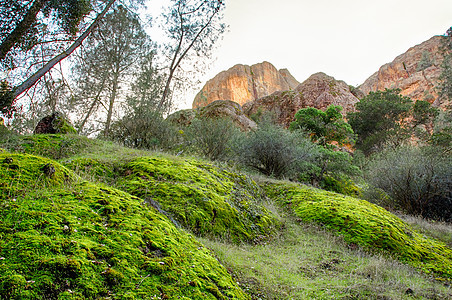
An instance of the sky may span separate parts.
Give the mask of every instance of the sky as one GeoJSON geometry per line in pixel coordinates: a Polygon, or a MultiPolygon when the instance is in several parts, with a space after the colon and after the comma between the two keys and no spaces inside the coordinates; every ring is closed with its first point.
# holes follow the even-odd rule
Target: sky
{"type": "MultiPolygon", "coordinates": [[[[435,35],[444,34],[448,28],[452,26],[452,0],[295,0],[225,0],[226,4],[224,19],[229,28],[223,39],[219,41],[213,55],[215,59],[206,73],[200,76],[201,86],[220,72],[240,63],[250,65],[266,61],[270,62],[278,69],[287,68],[300,83],[316,72],[323,72],[356,87],[361,84],[384,64],[390,62],[397,56],[435,35]]],[[[190,108],[196,92],[189,90],[179,104],[179,108],[190,108]]],[[[149,6],[160,1],[150,0],[149,6]]]]}

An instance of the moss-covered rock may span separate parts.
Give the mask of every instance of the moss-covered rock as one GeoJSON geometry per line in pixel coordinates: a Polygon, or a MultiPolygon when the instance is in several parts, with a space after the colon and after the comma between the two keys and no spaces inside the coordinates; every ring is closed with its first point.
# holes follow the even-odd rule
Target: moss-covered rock
{"type": "Polygon", "coordinates": [[[45,117],[39,121],[34,131],[34,134],[76,134],[77,132],[66,118],[59,112],[54,113],[45,117]]]}
{"type": "Polygon", "coordinates": [[[255,182],[243,175],[224,170],[207,163],[188,159],[172,159],[156,156],[137,158],[124,166],[124,176],[119,179],[117,186],[125,191],[149,201],[155,201],[183,226],[200,235],[220,237],[234,242],[249,241],[256,241],[268,237],[276,228],[278,224],[276,217],[263,207],[262,200],[258,187],[255,182]]]}
{"type": "Polygon", "coordinates": [[[102,185],[77,180],[75,175],[54,161],[30,155],[0,152],[0,299],[103,299],[248,299],[227,272],[203,245],[196,241],[193,236],[177,228],[164,216],[141,199],[119,190],[102,185]],[[42,174],[42,166],[50,163],[54,167],[53,175],[49,178],[42,174]]]}
{"type": "Polygon", "coordinates": [[[447,278],[452,278],[452,250],[443,243],[426,237],[417,232],[413,228],[391,213],[380,207],[363,200],[317,189],[306,186],[289,183],[271,183],[264,186],[271,197],[276,198],[288,205],[290,205],[297,216],[304,221],[320,223],[342,235],[347,242],[359,245],[371,250],[379,250],[391,255],[428,273],[447,278]]]}

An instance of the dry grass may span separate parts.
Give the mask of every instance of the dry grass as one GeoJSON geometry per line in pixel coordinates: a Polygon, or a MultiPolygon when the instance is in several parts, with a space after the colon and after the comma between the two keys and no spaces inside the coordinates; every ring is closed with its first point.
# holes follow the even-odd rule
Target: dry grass
{"type": "Polygon", "coordinates": [[[428,236],[439,240],[444,242],[450,247],[452,247],[452,223],[434,221],[425,219],[421,217],[409,216],[411,215],[398,214],[398,218],[399,217],[406,222],[423,234],[428,236]]]}
{"type": "Polygon", "coordinates": [[[251,295],[253,299],[452,299],[452,289],[447,283],[433,280],[415,269],[386,257],[368,254],[355,246],[346,244],[341,237],[334,235],[320,227],[312,224],[304,224],[290,216],[282,215],[286,221],[284,229],[272,240],[260,245],[233,245],[223,241],[201,240],[204,244],[213,250],[223,264],[233,271],[242,288],[251,295]]]}

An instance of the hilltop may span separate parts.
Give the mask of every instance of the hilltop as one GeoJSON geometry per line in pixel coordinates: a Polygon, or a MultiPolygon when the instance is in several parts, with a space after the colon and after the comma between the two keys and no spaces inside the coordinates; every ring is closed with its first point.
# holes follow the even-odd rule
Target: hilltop
{"type": "Polygon", "coordinates": [[[405,299],[449,299],[452,295],[449,286],[452,275],[452,248],[444,240],[432,237],[432,231],[416,225],[417,229],[385,209],[360,199],[321,190],[301,184],[250,175],[225,164],[218,164],[192,157],[178,157],[167,154],[129,149],[107,142],[74,135],[51,134],[2,138],[0,157],[0,236],[0,298],[11,299],[260,299],[405,299]]]}

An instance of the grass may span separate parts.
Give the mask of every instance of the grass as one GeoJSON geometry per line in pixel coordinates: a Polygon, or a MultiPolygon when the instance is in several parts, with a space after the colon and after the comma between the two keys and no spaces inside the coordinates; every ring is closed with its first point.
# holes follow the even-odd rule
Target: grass
{"type": "Polygon", "coordinates": [[[452,289],[446,283],[434,279],[413,268],[387,257],[378,254],[372,255],[360,248],[352,247],[341,238],[318,225],[301,223],[289,213],[283,217],[285,221],[285,229],[272,240],[265,244],[254,246],[246,244],[240,245],[234,245],[226,242],[201,239],[204,244],[214,251],[224,265],[229,269],[234,271],[237,280],[242,288],[251,295],[253,299],[452,299],[452,289]]]}
{"type": "Polygon", "coordinates": [[[0,144],[0,178],[0,299],[34,299],[38,298],[65,299],[383,299],[451,299],[452,257],[452,225],[443,223],[434,223],[405,216],[401,219],[381,208],[362,200],[282,181],[274,181],[262,177],[252,178],[227,167],[198,159],[124,148],[113,143],[71,135],[37,135],[33,136],[10,136],[0,144]]]}

